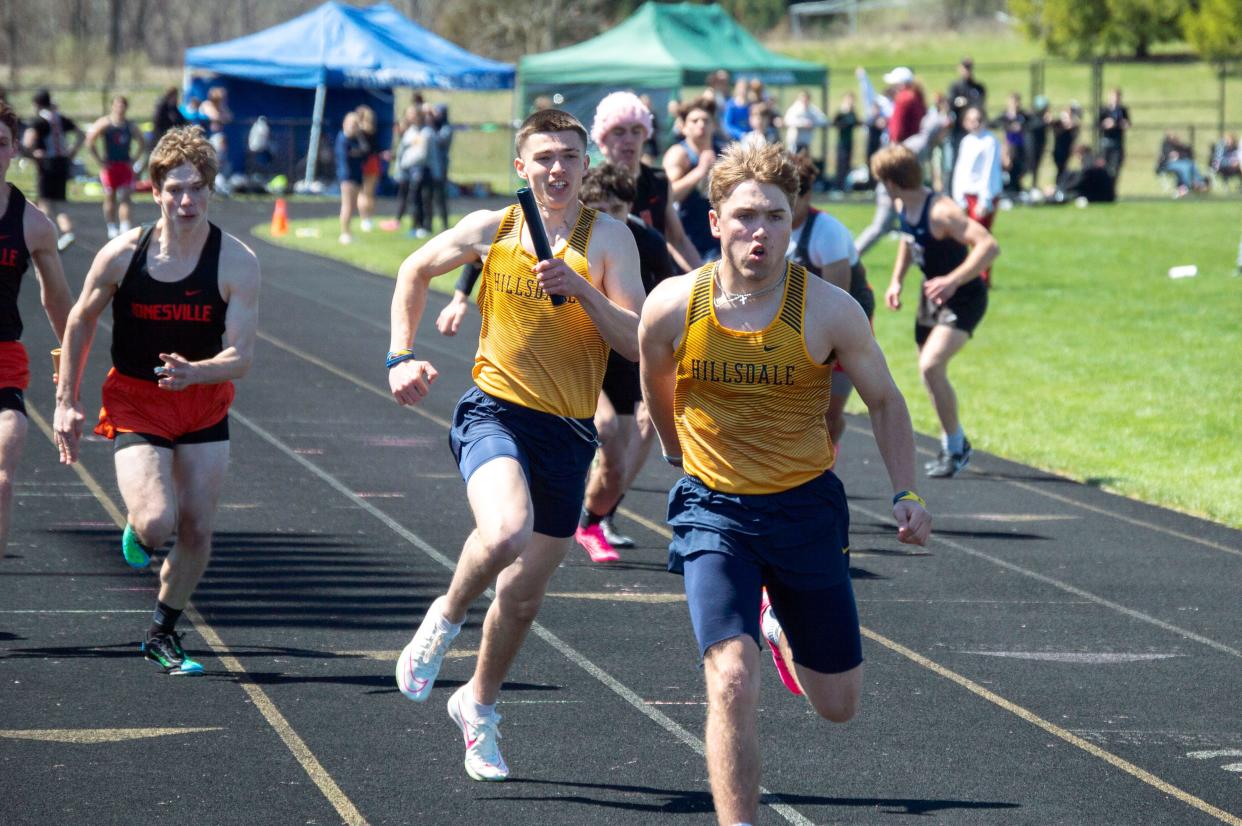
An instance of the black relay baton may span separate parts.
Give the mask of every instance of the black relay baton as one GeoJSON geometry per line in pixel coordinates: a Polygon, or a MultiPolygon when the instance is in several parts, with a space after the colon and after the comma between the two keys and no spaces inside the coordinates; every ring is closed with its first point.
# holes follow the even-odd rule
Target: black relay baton
{"type": "MultiPolygon", "coordinates": [[[[545,228],[533,194],[529,187],[522,187],[517,190],[516,194],[526,222],[529,229],[536,256],[541,261],[549,260],[554,257],[547,237],[545,228]]],[[[561,306],[567,301],[567,296],[549,294],[553,306],[561,306]]]]}

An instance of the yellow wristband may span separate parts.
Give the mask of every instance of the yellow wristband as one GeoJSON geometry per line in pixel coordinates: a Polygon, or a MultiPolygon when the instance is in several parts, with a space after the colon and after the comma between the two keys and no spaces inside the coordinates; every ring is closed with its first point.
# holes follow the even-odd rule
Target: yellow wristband
{"type": "Polygon", "coordinates": [[[910,490],[904,490],[894,495],[893,500],[893,504],[895,505],[902,501],[913,501],[917,503],[926,510],[927,506],[925,500],[915,492],[910,490]]]}

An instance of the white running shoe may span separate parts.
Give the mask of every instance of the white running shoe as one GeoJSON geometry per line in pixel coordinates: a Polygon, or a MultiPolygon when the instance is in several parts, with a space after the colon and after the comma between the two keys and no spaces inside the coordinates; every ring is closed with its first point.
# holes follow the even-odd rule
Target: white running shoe
{"type": "Polygon", "coordinates": [[[353,243],[353,239],[351,234],[346,232],[340,234],[338,239],[339,243],[343,245],[348,245],[353,243]]]}
{"type": "Polygon", "coordinates": [[[498,741],[501,737],[498,727],[502,717],[494,712],[489,716],[478,719],[468,719],[463,708],[465,692],[471,689],[468,681],[452,695],[447,704],[448,713],[461,730],[466,748],[465,752],[464,765],[469,776],[476,781],[502,781],[508,778],[509,770],[499,750],[498,741]]]}
{"type": "Polygon", "coordinates": [[[373,223],[371,219],[360,219],[360,225],[361,231],[365,233],[369,233],[373,231],[374,227],[373,223]]]}
{"type": "Polygon", "coordinates": [[[110,224],[109,222],[106,226],[107,239],[111,240],[116,238],[120,232],[116,224],[110,224]]]}
{"type": "Polygon", "coordinates": [[[76,238],[75,234],[71,231],[65,233],[58,238],[57,245],[58,251],[62,252],[69,248],[74,242],[76,238]]]}
{"type": "Polygon", "coordinates": [[[401,692],[410,699],[417,702],[424,702],[430,693],[444,658],[458,632],[446,632],[439,629],[438,621],[441,617],[445,596],[434,600],[416,633],[401,653],[395,668],[396,681],[401,692]]]}

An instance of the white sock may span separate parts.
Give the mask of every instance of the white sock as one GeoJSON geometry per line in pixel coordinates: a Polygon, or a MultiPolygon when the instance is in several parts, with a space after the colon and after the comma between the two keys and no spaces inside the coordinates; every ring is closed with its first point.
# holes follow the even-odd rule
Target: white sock
{"type": "Polygon", "coordinates": [[[435,606],[437,612],[436,625],[438,629],[442,632],[455,636],[459,633],[464,622],[455,623],[449,622],[443,613],[443,598],[441,598],[435,606]]]}
{"type": "Polygon", "coordinates": [[[126,221],[122,221],[119,226],[120,232],[124,233],[128,232],[132,228],[130,222],[126,221]]]}
{"type": "Polygon", "coordinates": [[[950,454],[960,454],[964,452],[964,448],[965,436],[963,428],[959,427],[956,432],[952,434],[945,434],[942,438],[942,443],[950,454]]]}
{"type": "Polygon", "coordinates": [[[475,698],[472,685],[470,685],[465,692],[461,702],[461,706],[464,713],[472,719],[477,720],[489,717],[495,713],[496,704],[481,704],[475,698]]]}

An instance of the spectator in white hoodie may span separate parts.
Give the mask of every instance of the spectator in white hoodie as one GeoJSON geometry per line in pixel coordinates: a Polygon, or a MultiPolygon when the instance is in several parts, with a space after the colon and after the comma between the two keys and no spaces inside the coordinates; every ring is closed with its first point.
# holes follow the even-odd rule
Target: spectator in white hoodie
{"type": "MultiPolygon", "coordinates": [[[[964,209],[969,217],[991,230],[995,215],[997,200],[1003,188],[1001,147],[995,136],[987,130],[982,111],[977,107],[969,107],[963,115],[963,126],[967,132],[959,146],[952,178],[951,196],[964,209]]],[[[985,271],[980,275],[990,287],[990,271],[985,271]]]]}

